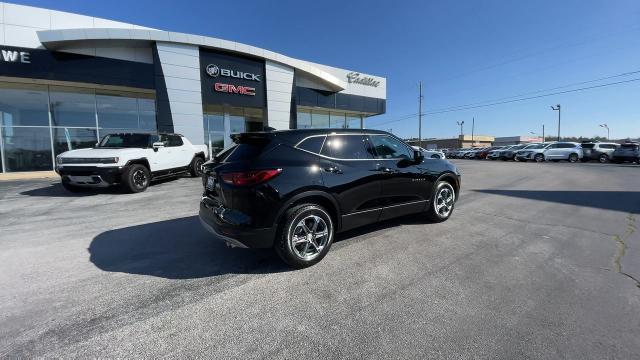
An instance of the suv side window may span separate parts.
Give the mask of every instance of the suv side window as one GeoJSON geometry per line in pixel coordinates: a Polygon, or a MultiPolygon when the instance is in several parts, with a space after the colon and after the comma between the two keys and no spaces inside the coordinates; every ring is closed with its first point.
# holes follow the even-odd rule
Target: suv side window
{"type": "Polygon", "coordinates": [[[366,137],[362,135],[330,135],[326,138],[320,154],[330,157],[340,159],[371,159],[373,158],[370,146],[366,137]]]}
{"type": "Polygon", "coordinates": [[[320,153],[321,148],[325,140],[325,136],[323,135],[321,136],[313,136],[303,140],[296,147],[300,149],[308,151],[316,154],[320,153]]]}
{"type": "Polygon", "coordinates": [[[168,135],[167,137],[168,147],[178,147],[183,145],[183,142],[180,136],[174,135],[168,135]]]}
{"type": "Polygon", "coordinates": [[[559,145],[558,143],[558,148],[574,148],[575,146],[574,144],[568,143],[560,143],[559,145]]]}
{"type": "Polygon", "coordinates": [[[396,159],[400,158],[411,159],[413,158],[413,154],[405,144],[398,140],[393,137],[386,135],[371,135],[370,138],[378,158],[383,159],[396,159]]]}

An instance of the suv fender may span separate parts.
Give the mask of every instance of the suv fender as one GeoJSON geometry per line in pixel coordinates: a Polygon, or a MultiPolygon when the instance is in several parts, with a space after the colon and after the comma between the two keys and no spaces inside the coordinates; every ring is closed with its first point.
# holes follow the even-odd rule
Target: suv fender
{"type": "Polygon", "coordinates": [[[136,159],[131,159],[126,162],[125,167],[129,167],[131,165],[136,164],[140,164],[144,166],[151,172],[150,165],[147,158],[140,158],[136,159]]]}
{"type": "Polygon", "coordinates": [[[297,194],[291,197],[281,208],[278,212],[276,219],[276,223],[280,223],[284,215],[289,208],[296,203],[303,202],[304,199],[321,198],[329,204],[331,204],[331,208],[326,209],[331,212],[335,215],[336,228],[340,229],[342,225],[340,209],[336,200],[331,195],[326,192],[319,190],[308,190],[297,194]]]}
{"type": "Polygon", "coordinates": [[[457,199],[458,197],[461,185],[459,181],[457,176],[454,173],[450,172],[445,172],[445,173],[439,176],[434,182],[434,186],[440,181],[445,181],[450,183],[453,187],[455,192],[456,198],[457,199]]]}

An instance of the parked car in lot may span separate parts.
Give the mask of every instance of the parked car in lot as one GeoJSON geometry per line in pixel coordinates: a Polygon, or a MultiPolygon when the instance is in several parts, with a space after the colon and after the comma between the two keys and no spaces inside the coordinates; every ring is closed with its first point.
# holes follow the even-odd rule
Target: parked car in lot
{"type": "Polygon", "coordinates": [[[544,153],[547,148],[550,144],[548,143],[541,143],[537,144],[532,144],[523,149],[517,151],[515,156],[516,160],[525,162],[528,161],[532,161],[541,162],[545,161],[545,157],[544,153]]]}
{"type": "Polygon", "coordinates": [[[56,157],[56,171],[61,177],[62,184],[65,189],[74,192],[89,187],[105,187],[113,185],[120,185],[129,192],[140,192],[146,190],[151,181],[165,177],[181,175],[187,173],[198,177],[201,173],[201,167],[206,159],[207,149],[206,145],[194,145],[182,135],[176,134],[164,134],[156,135],[141,133],[117,133],[104,136],[100,142],[93,148],[78,149],[65,152],[56,157]]]}
{"type": "Polygon", "coordinates": [[[508,149],[510,146],[498,146],[488,152],[486,158],[492,160],[496,160],[500,158],[500,155],[501,151],[508,149]]]}
{"type": "Polygon", "coordinates": [[[582,149],[581,144],[573,142],[556,142],[550,144],[546,147],[544,152],[545,160],[557,161],[564,160],[571,162],[576,162],[583,158],[583,153],[582,149]]]}
{"type": "Polygon", "coordinates": [[[480,150],[475,154],[475,158],[478,159],[486,159],[490,151],[496,150],[499,147],[487,147],[480,150]]]}
{"type": "Polygon", "coordinates": [[[612,153],[612,162],[619,163],[627,162],[631,162],[640,163],[640,143],[630,142],[623,144],[612,153]]]}
{"type": "Polygon", "coordinates": [[[601,163],[605,163],[611,160],[613,152],[621,145],[614,143],[582,143],[581,145],[583,152],[583,156],[582,161],[585,162],[592,160],[596,160],[601,163]]]}
{"type": "Polygon", "coordinates": [[[517,151],[525,147],[527,145],[525,144],[518,144],[520,145],[515,145],[511,146],[508,148],[500,151],[499,156],[500,159],[504,161],[511,160],[515,160],[515,155],[517,151]]]}
{"type": "Polygon", "coordinates": [[[422,152],[425,158],[440,159],[444,159],[446,158],[445,154],[441,151],[435,150],[428,150],[418,146],[412,146],[413,150],[417,150],[422,152]]]}
{"type": "Polygon", "coordinates": [[[393,135],[382,131],[358,129],[301,129],[238,134],[233,137],[236,147],[226,156],[206,163],[203,167],[204,192],[200,204],[200,218],[205,228],[221,237],[230,245],[254,248],[273,248],[285,262],[297,268],[310,266],[320,261],[327,253],[332,244],[335,233],[407,214],[424,213],[427,219],[438,222],[447,220],[451,215],[460,190],[460,176],[455,166],[446,160],[431,159],[425,162],[421,153],[393,135]]]}

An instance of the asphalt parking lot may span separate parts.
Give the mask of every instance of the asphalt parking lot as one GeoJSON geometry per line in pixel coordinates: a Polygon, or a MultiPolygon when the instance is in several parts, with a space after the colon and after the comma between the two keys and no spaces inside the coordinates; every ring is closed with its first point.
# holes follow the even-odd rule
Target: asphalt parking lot
{"type": "Polygon", "coordinates": [[[201,229],[196,215],[201,186],[199,179],[182,178],[157,184],[140,194],[122,194],[112,191],[83,194],[67,194],[55,181],[0,182],[0,357],[76,357],[338,358],[523,358],[628,359],[640,357],[640,274],[640,166],[560,163],[538,164],[455,160],[463,175],[463,192],[450,221],[429,225],[416,215],[341,234],[328,255],[319,265],[300,271],[290,271],[271,252],[228,248],[201,229]]]}

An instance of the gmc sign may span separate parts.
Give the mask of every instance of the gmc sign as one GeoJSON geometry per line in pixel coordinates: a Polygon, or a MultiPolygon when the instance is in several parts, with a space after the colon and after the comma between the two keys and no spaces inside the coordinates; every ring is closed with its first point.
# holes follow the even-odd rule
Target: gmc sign
{"type": "Polygon", "coordinates": [[[214,90],[218,92],[238,94],[250,96],[254,96],[256,95],[254,87],[250,87],[238,85],[219,83],[214,83],[214,90]]]}

